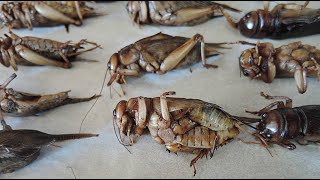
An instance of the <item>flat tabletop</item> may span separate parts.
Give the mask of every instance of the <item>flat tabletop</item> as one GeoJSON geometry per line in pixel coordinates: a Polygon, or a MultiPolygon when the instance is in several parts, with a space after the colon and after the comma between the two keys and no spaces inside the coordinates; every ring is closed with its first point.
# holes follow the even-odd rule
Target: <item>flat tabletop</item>
{"type": "MultiPolygon", "coordinates": [[[[238,58],[242,51],[251,47],[246,45],[230,45],[231,49],[223,50],[224,54],[216,57],[208,58],[209,63],[220,66],[216,69],[205,69],[200,62],[188,68],[173,70],[163,75],[151,74],[146,73],[136,78],[127,78],[127,85],[122,85],[127,94],[120,98],[114,91],[110,99],[109,88],[105,86],[101,96],[83,123],[81,133],[98,133],[100,137],[55,143],[61,147],[50,146],[43,148],[38,159],[26,167],[10,174],[0,175],[4,178],[75,178],[108,178],[285,178],[320,178],[320,149],[318,145],[297,146],[296,150],[291,151],[276,145],[270,148],[273,158],[263,146],[245,144],[236,139],[216,151],[212,159],[202,159],[197,162],[197,175],[193,177],[193,168],[189,166],[195,154],[181,153],[176,154],[167,152],[164,145],[157,144],[149,133],[137,138],[137,142],[129,148],[131,154],[117,141],[113,127],[112,113],[118,101],[140,96],[155,97],[166,91],[176,91],[176,97],[201,99],[218,105],[231,114],[242,116],[255,117],[245,113],[245,110],[259,110],[272,102],[261,97],[259,92],[263,91],[271,95],[283,95],[293,98],[293,106],[320,104],[319,82],[315,79],[308,78],[308,91],[302,95],[298,93],[294,78],[276,79],[270,84],[240,76],[238,58]]],[[[250,39],[243,36],[237,31],[231,28],[224,17],[215,18],[197,26],[189,27],[172,27],[153,25],[145,25],[140,28],[133,25],[125,9],[126,2],[108,2],[93,5],[100,11],[107,13],[107,15],[94,18],[86,19],[81,27],[70,25],[70,33],[66,33],[65,28],[61,26],[49,28],[35,28],[31,31],[26,29],[12,31],[21,36],[33,36],[64,41],[72,40],[74,42],[85,39],[101,44],[103,48],[81,55],[80,58],[96,60],[99,62],[74,62],[72,69],[66,69],[51,67],[29,67],[19,66],[18,77],[8,86],[16,90],[32,93],[45,94],[51,94],[68,90],[72,90],[70,97],[87,97],[100,92],[104,78],[108,61],[111,55],[126,46],[142,38],[161,32],[175,36],[191,37],[197,33],[203,35],[206,42],[235,42],[241,40],[257,42],[257,39],[250,39]]],[[[78,133],[81,122],[94,101],[63,106],[37,116],[25,117],[5,117],[7,123],[15,129],[33,129],[52,134],[71,133],[78,133]]],[[[225,3],[242,10],[239,14],[230,12],[234,19],[238,20],[247,12],[264,7],[262,1],[240,2],[224,2],[225,3]]],[[[320,48],[320,34],[306,37],[282,40],[264,39],[260,42],[271,42],[276,47],[296,41],[300,41],[320,48]]],[[[7,68],[0,66],[0,82],[4,81],[14,72],[12,68],[7,68]]],[[[311,2],[309,7],[320,8],[320,2],[311,2]]],[[[241,132],[240,136],[249,141],[254,140],[241,132]]],[[[0,32],[2,36],[9,31],[4,27],[0,32]]],[[[272,8],[276,2],[271,2],[272,8]]]]}

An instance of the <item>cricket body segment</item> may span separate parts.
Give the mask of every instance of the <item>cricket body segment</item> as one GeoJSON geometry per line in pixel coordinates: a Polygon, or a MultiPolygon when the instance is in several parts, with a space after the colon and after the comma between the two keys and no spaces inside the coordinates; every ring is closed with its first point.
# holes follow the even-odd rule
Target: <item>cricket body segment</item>
{"type": "MultiPolygon", "coordinates": [[[[33,94],[16,91],[11,88],[5,88],[9,83],[4,83],[0,88],[0,111],[6,115],[11,116],[29,116],[36,115],[42,112],[64,105],[77,103],[89,101],[96,98],[101,97],[96,95],[88,98],[70,98],[68,94],[71,91],[62,92],[55,94],[47,95],[43,95],[33,94]]],[[[8,80],[7,82],[12,81],[16,76],[14,73],[8,80]]]]}
{"type": "Polygon", "coordinates": [[[209,153],[211,157],[216,149],[227,143],[239,134],[238,124],[228,113],[222,110],[219,106],[196,99],[175,98],[167,97],[165,96],[176,94],[173,92],[168,92],[159,97],[151,98],[142,97],[132,98],[127,101],[120,101],[117,105],[114,111],[114,119],[119,129],[121,142],[124,142],[124,136],[129,139],[130,144],[134,143],[134,135],[142,135],[147,127],[155,141],[166,146],[166,149],[170,152],[185,152],[196,153],[199,155],[190,163],[194,168],[194,174],[196,174],[195,165],[196,161],[209,153]]]}
{"type": "Polygon", "coordinates": [[[108,63],[108,68],[112,74],[108,86],[109,86],[114,82],[121,84],[125,83],[125,76],[139,76],[141,72],[163,74],[174,69],[187,67],[197,62],[202,61],[203,66],[207,68],[215,68],[218,66],[207,64],[206,57],[222,54],[215,49],[220,48],[225,48],[221,46],[228,43],[205,43],[202,35],[198,34],[194,35],[192,38],[188,38],[176,36],[172,36],[160,33],[151,36],[140,40],[121,49],[119,52],[112,55],[108,63]]]}
{"type": "Polygon", "coordinates": [[[295,79],[298,90],[301,94],[305,93],[307,89],[307,77],[312,77],[320,79],[320,50],[313,46],[305,44],[301,42],[295,42],[275,48],[271,43],[260,43],[258,42],[255,48],[248,49],[243,51],[239,59],[240,67],[244,75],[249,77],[252,79],[258,79],[262,80],[267,83],[271,83],[274,78],[283,78],[294,77],[295,79]]]}
{"type": "Polygon", "coordinates": [[[252,38],[263,38],[282,39],[298,37],[316,34],[320,34],[320,9],[315,9],[307,8],[308,0],[304,5],[300,5],[293,3],[283,4],[279,4],[274,7],[270,12],[269,9],[269,3],[265,5],[265,9],[261,9],[247,13],[238,23],[233,22],[230,16],[225,12],[227,19],[231,26],[239,30],[242,35],[252,38]]]}
{"type": "Polygon", "coordinates": [[[257,128],[257,132],[268,142],[274,143],[291,150],[295,149],[297,147],[290,140],[295,140],[301,145],[306,145],[310,143],[320,143],[320,105],[309,105],[297,107],[292,108],[292,101],[290,98],[283,96],[271,96],[261,93],[261,95],[267,99],[283,99],[287,102],[283,104],[283,101],[277,101],[264,108],[257,112],[247,111],[249,113],[261,116],[261,118],[255,121],[258,122],[257,128]]]}
{"type": "Polygon", "coordinates": [[[226,9],[239,12],[239,10],[226,5],[213,2],[209,1],[129,1],[126,8],[130,17],[134,23],[139,24],[157,24],[171,26],[192,26],[203,23],[215,17],[223,16],[221,9],[226,9]]]}
{"type": "Polygon", "coordinates": [[[6,124],[2,118],[1,123],[4,129],[0,131],[0,174],[11,173],[24,167],[30,164],[38,158],[40,154],[41,149],[45,146],[49,146],[56,142],[68,140],[79,139],[84,138],[97,137],[99,134],[69,134],[53,135],[45,133],[35,130],[13,130],[10,126],[6,124]]]}
{"type": "Polygon", "coordinates": [[[49,27],[61,25],[65,25],[67,27],[71,24],[77,25],[81,25],[83,18],[91,17],[99,15],[99,14],[95,12],[93,8],[87,6],[86,2],[80,1],[22,1],[18,2],[11,2],[3,3],[0,8],[0,23],[10,28],[15,29],[27,28],[31,30],[34,27],[49,27]]]}
{"type": "Polygon", "coordinates": [[[17,65],[32,66],[45,66],[45,65],[58,67],[65,68],[71,68],[72,66],[70,61],[76,60],[76,56],[86,52],[94,50],[100,46],[95,43],[90,42],[84,39],[74,44],[69,41],[64,43],[53,40],[27,36],[25,37],[20,37],[12,32],[10,30],[10,35],[5,34],[6,38],[0,41],[0,62],[3,66],[7,67],[11,66],[14,70],[18,70],[17,65]],[[81,51],[78,49],[84,49],[83,45],[90,44],[95,47],[81,51]]]}

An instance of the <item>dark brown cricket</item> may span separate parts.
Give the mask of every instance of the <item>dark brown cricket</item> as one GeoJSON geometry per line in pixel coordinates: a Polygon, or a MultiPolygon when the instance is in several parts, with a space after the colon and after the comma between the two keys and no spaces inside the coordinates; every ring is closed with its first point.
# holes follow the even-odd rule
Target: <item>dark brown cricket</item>
{"type": "Polygon", "coordinates": [[[248,13],[237,23],[234,22],[229,15],[225,11],[224,13],[230,25],[236,29],[239,30],[242,35],[252,38],[263,38],[282,39],[298,37],[316,34],[320,34],[320,9],[307,8],[308,0],[304,5],[300,5],[293,3],[283,4],[279,4],[274,7],[270,12],[269,9],[269,3],[265,5],[265,8],[254,11],[248,13]]]}
{"type": "Polygon", "coordinates": [[[11,173],[24,167],[32,163],[39,157],[41,149],[45,146],[53,145],[53,143],[68,140],[79,139],[84,138],[97,137],[99,134],[66,134],[54,135],[45,133],[35,130],[28,130],[24,129],[18,130],[13,130],[3,119],[1,114],[1,123],[4,129],[0,131],[0,174],[11,173]]]}
{"type": "Polygon", "coordinates": [[[292,101],[290,98],[283,96],[270,96],[261,92],[261,95],[267,99],[284,99],[287,103],[283,103],[283,101],[278,101],[274,102],[261,110],[256,112],[246,111],[246,112],[257,115],[261,117],[260,119],[237,117],[239,120],[250,123],[254,122],[258,122],[257,128],[257,133],[261,135],[267,142],[273,143],[292,150],[297,147],[290,141],[295,140],[302,145],[306,145],[312,143],[320,143],[320,105],[309,105],[297,107],[292,108],[292,101]],[[275,109],[271,109],[275,107],[275,109]]]}

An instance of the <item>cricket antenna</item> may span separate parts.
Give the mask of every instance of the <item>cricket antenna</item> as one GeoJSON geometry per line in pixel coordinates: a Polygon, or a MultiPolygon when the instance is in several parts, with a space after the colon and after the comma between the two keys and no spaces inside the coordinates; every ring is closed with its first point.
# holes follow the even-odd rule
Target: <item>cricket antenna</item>
{"type": "MultiPolygon", "coordinates": [[[[98,100],[98,98],[97,98],[91,107],[87,112],[81,123],[79,131],[80,134],[81,130],[81,129],[84,122],[88,115],[91,111],[97,102],[98,100]]],[[[103,82],[99,95],[101,95],[105,84],[107,74],[108,70],[108,66],[107,69],[105,73],[103,82]]]]}
{"type": "MultiPolygon", "coordinates": [[[[125,146],[129,146],[129,144],[123,144],[123,142],[121,142],[116,130],[115,125],[115,118],[113,118],[113,126],[116,137],[118,141],[121,145],[123,145],[124,148],[131,154],[132,154],[131,151],[125,146]]],[[[119,133],[120,135],[120,132],[119,133]]]]}

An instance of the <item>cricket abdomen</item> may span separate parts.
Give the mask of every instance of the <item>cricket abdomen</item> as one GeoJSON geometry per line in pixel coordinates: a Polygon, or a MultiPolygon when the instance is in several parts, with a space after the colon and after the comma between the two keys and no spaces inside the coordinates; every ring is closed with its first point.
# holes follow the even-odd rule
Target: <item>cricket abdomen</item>
{"type": "Polygon", "coordinates": [[[198,126],[184,134],[180,135],[177,136],[175,142],[180,144],[184,146],[196,148],[212,148],[215,144],[216,136],[216,132],[209,129],[209,128],[198,126]]]}
{"type": "Polygon", "coordinates": [[[272,38],[275,39],[296,38],[304,36],[312,35],[320,33],[320,23],[319,19],[320,15],[320,9],[316,9],[304,8],[306,9],[298,10],[290,10],[292,9],[278,11],[274,16],[276,16],[278,24],[275,24],[275,29],[273,35],[272,33],[272,38]]]}
{"type": "Polygon", "coordinates": [[[319,64],[320,62],[320,50],[313,46],[305,44],[302,44],[302,42],[294,42],[287,45],[284,45],[278,48],[276,48],[276,52],[274,58],[274,62],[276,66],[277,72],[277,77],[294,77],[294,74],[297,68],[310,67],[315,67],[314,70],[309,69],[307,75],[310,77],[316,77],[318,76],[318,72],[316,68],[317,64],[319,64]]]}
{"type": "Polygon", "coordinates": [[[61,49],[61,53],[65,56],[68,57],[68,54],[72,53],[75,50],[73,46],[69,45],[56,41],[48,39],[45,39],[33,37],[23,37],[21,43],[21,44],[39,54],[50,59],[53,59],[63,61],[62,57],[61,56],[58,51],[61,49]]]}
{"type": "Polygon", "coordinates": [[[231,116],[222,110],[217,106],[213,104],[209,103],[207,103],[198,107],[194,107],[191,113],[190,114],[190,119],[191,119],[196,122],[215,131],[224,130],[226,130],[233,127],[234,126],[234,122],[231,118],[231,116]]]}
{"type": "Polygon", "coordinates": [[[226,130],[218,131],[214,131],[206,127],[202,126],[198,126],[186,133],[181,135],[177,135],[175,141],[174,139],[173,143],[166,146],[170,151],[174,152],[185,151],[196,152],[196,150],[203,149],[214,149],[219,147],[227,143],[239,134],[239,130],[236,128],[231,128],[226,130]]]}

